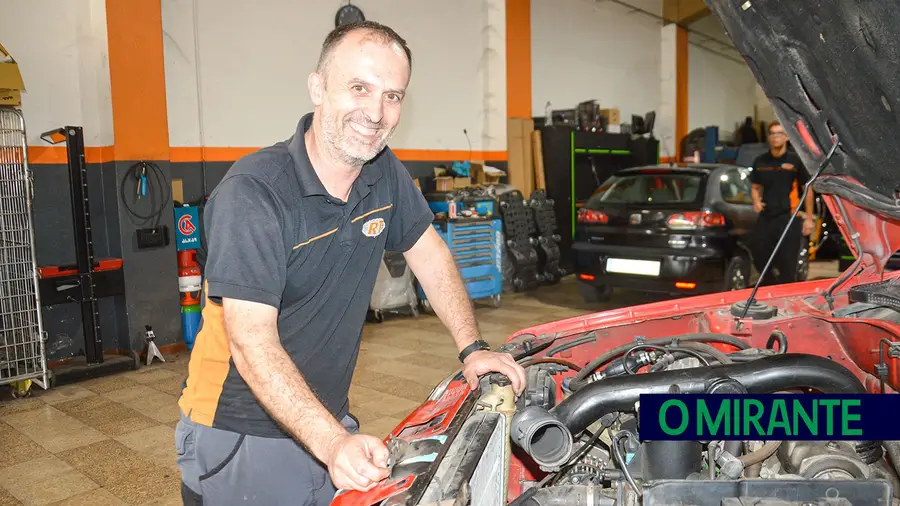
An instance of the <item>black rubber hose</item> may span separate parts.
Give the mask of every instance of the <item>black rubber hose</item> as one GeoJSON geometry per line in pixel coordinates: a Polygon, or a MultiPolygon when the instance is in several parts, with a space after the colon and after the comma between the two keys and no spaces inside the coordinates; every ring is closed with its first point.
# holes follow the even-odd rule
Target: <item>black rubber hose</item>
{"type": "Polygon", "coordinates": [[[766,344],[766,349],[772,349],[772,345],[777,341],[779,343],[779,347],[778,351],[781,355],[787,353],[788,349],[788,341],[787,337],[784,333],[779,330],[774,330],[770,335],[766,344]]]}
{"type": "Polygon", "coordinates": [[[684,342],[715,342],[732,345],[741,349],[746,349],[750,346],[743,341],[728,334],[708,333],[694,333],[647,340],[643,343],[627,343],[610,350],[589,363],[573,377],[569,384],[569,388],[574,392],[584,387],[586,383],[586,379],[602,365],[616,357],[626,352],[638,344],[656,345],[661,346],[670,344],[675,341],[684,342]]]}
{"type": "Polygon", "coordinates": [[[550,357],[561,352],[578,346],[596,341],[596,336],[594,332],[590,332],[589,334],[573,340],[569,342],[561,344],[551,349],[547,352],[546,356],[550,357]]]}
{"type": "Polygon", "coordinates": [[[695,350],[708,355],[721,364],[730,364],[734,362],[724,353],[711,346],[701,342],[687,342],[679,344],[679,347],[695,350]]]}
{"type": "Polygon", "coordinates": [[[865,387],[848,369],[826,358],[803,354],[780,354],[748,362],[700,368],[663,371],[652,374],[615,377],[591,383],[574,393],[552,409],[551,413],[574,434],[579,433],[606,414],[615,411],[631,411],[641,394],[667,394],[673,384],[678,386],[681,393],[705,393],[710,380],[725,377],[732,378],[743,385],[750,393],[768,393],[804,387],[812,388],[825,393],[866,393],[865,387]]]}

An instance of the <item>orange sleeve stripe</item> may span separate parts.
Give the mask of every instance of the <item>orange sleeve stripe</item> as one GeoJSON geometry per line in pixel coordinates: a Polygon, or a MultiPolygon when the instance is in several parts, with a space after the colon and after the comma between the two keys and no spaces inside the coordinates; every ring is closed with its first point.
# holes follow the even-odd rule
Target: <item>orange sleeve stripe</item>
{"type": "MultiPolygon", "coordinates": [[[[224,324],[224,311],[222,306],[214,303],[205,295],[205,304],[202,314],[202,328],[197,335],[189,364],[187,383],[178,402],[183,413],[196,423],[212,427],[220,399],[230,367],[231,356],[224,324]]],[[[208,292],[208,284],[204,280],[204,294],[208,292]]]]}

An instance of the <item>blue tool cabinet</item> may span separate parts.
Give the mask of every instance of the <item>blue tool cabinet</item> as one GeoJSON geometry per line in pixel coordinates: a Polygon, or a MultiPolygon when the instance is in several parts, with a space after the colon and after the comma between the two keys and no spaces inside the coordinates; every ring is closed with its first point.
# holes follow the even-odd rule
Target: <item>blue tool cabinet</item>
{"type": "MultiPolygon", "coordinates": [[[[489,298],[495,307],[499,307],[502,290],[502,252],[503,236],[501,219],[461,219],[434,221],[433,226],[445,241],[453,255],[466,287],[469,297],[474,300],[489,298]]],[[[431,312],[431,307],[422,288],[418,285],[418,296],[425,310],[431,312]]]]}

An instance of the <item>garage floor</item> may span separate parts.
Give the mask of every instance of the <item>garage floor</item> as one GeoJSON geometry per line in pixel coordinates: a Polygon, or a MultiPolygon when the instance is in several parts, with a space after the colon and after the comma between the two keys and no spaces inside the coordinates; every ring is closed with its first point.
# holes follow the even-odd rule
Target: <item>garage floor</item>
{"type": "MultiPolygon", "coordinates": [[[[45,391],[36,388],[32,398],[11,401],[5,390],[0,398],[0,506],[37,505],[180,505],[180,478],[173,451],[174,428],[179,416],[176,402],[187,367],[186,353],[140,370],[45,391]]],[[[354,414],[359,418],[364,432],[383,437],[429,394],[434,385],[458,368],[457,351],[437,317],[388,317],[384,323],[367,325],[363,335],[362,351],[350,395],[354,414]]],[[[486,340],[497,347],[509,334],[524,327],[596,311],[604,307],[584,305],[577,294],[572,276],[558,286],[543,288],[532,293],[504,295],[502,308],[477,307],[478,319],[486,340]]],[[[837,263],[813,263],[810,278],[836,276],[837,263]]],[[[619,294],[606,308],[642,303],[647,299],[635,294],[619,294]]]]}

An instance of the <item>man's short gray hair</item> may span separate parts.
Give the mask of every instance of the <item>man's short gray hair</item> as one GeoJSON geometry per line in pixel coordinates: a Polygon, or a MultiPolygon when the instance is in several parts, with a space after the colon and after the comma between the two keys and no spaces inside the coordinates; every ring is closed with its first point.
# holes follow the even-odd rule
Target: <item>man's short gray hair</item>
{"type": "Polygon", "coordinates": [[[354,31],[361,30],[369,32],[368,38],[373,38],[387,45],[396,44],[404,50],[411,73],[412,63],[412,59],[411,52],[405,40],[389,27],[373,21],[362,21],[364,22],[351,23],[339,26],[330,32],[323,43],[317,66],[317,72],[324,74],[334,50],[343,39],[350,33],[354,31]]]}

